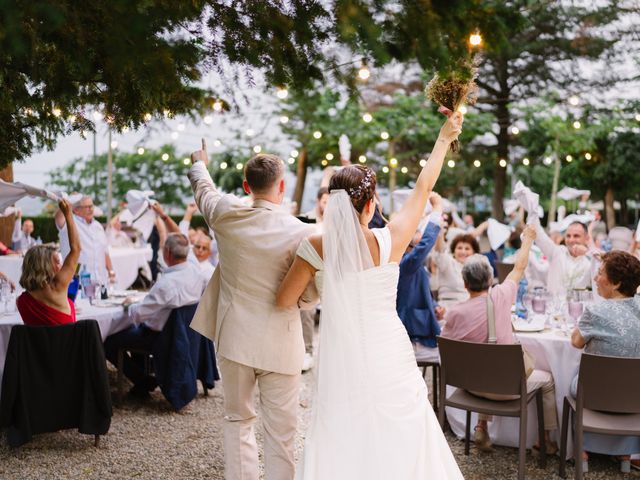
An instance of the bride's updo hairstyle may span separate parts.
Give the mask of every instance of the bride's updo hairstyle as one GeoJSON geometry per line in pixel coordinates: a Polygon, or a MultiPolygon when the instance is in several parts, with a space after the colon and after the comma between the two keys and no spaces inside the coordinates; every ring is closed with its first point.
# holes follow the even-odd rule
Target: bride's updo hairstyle
{"type": "Polygon", "coordinates": [[[346,191],[350,197],[354,207],[358,213],[362,213],[364,207],[374,196],[376,188],[376,176],[375,172],[366,166],[358,165],[351,165],[343,168],[332,176],[329,185],[329,192],[342,189],[346,191]]]}

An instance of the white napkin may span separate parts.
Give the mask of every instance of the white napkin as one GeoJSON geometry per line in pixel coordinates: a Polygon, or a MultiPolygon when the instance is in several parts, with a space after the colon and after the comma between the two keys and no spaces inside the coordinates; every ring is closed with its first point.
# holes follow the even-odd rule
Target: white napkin
{"type": "Polygon", "coordinates": [[[539,214],[539,195],[533,192],[520,181],[518,181],[515,187],[512,195],[528,213],[527,220],[527,224],[531,224],[539,214]]]}
{"type": "Polygon", "coordinates": [[[134,217],[138,217],[150,204],[151,198],[154,194],[154,192],[149,190],[145,191],[135,190],[129,190],[126,194],[127,207],[131,212],[134,217]]]}
{"type": "Polygon", "coordinates": [[[20,182],[7,182],[0,179],[0,211],[3,211],[7,207],[15,204],[19,200],[27,196],[34,196],[51,199],[55,201],[59,201],[59,197],[53,193],[43,189],[24,184],[20,182]]]}
{"type": "Polygon", "coordinates": [[[503,208],[506,215],[509,216],[512,214],[518,209],[519,205],[518,201],[513,199],[505,199],[503,202],[503,208]]]}
{"type": "Polygon", "coordinates": [[[570,200],[578,198],[584,195],[591,194],[590,190],[581,190],[570,187],[565,186],[557,193],[557,197],[563,200],[570,200]]]}
{"type": "Polygon", "coordinates": [[[557,222],[552,222],[549,226],[550,232],[558,232],[563,233],[573,222],[579,222],[587,225],[596,218],[594,216],[591,212],[579,215],[577,214],[571,214],[565,217],[561,220],[557,222]]]}
{"type": "Polygon", "coordinates": [[[492,218],[488,219],[488,225],[487,234],[490,244],[492,250],[496,250],[507,241],[510,236],[512,232],[511,228],[507,225],[503,224],[492,218]]]}

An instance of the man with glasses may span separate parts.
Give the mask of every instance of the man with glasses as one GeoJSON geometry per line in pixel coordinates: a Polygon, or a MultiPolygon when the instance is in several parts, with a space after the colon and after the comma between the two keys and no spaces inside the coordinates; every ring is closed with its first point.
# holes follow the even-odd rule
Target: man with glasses
{"type": "Polygon", "coordinates": [[[202,232],[198,232],[195,237],[195,240],[193,244],[193,252],[206,279],[209,280],[213,274],[215,269],[214,265],[210,262],[211,248],[211,238],[202,232]]]}
{"type": "MultiPolygon", "coordinates": [[[[85,265],[94,280],[103,284],[115,281],[115,274],[108,252],[108,246],[106,234],[102,225],[94,219],[94,205],[91,197],[83,195],[80,200],[73,203],[73,212],[74,218],[80,238],[81,252],[78,264],[85,265]]],[[[68,240],[66,221],[60,210],[55,213],[55,220],[59,233],[61,253],[64,259],[70,251],[68,240]]]]}

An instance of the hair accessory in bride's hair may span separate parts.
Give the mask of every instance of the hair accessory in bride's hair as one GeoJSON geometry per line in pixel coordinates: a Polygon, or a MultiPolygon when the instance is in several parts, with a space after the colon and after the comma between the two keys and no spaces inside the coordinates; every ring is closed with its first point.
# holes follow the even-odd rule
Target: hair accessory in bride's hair
{"type": "Polygon", "coordinates": [[[365,192],[371,187],[372,183],[373,175],[372,170],[368,169],[360,183],[357,187],[347,189],[349,196],[353,198],[360,198],[364,192],[365,192]]]}

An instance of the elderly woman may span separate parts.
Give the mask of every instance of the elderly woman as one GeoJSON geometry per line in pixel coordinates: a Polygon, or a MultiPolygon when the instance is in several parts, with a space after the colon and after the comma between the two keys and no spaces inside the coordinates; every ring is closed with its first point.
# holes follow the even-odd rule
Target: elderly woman
{"type": "Polygon", "coordinates": [[[28,250],[24,258],[20,283],[25,290],[17,300],[17,307],[25,325],[38,326],[45,326],[60,325],[75,322],[76,318],[74,304],[67,296],[68,287],[73,277],[81,250],[79,238],[70,205],[66,200],[62,200],[59,205],[67,223],[67,228],[70,251],[62,264],[59,254],[55,248],[47,245],[37,245],[28,250]]]}
{"type": "MultiPolygon", "coordinates": [[[[585,353],[621,357],[640,357],[640,296],[636,294],[640,281],[640,260],[633,255],[623,251],[615,250],[601,255],[601,264],[595,279],[598,293],[604,300],[600,302],[587,305],[579,324],[572,333],[572,345],[577,348],[584,348],[585,353]]],[[[640,438],[636,437],[613,436],[584,433],[584,447],[586,451],[615,455],[623,455],[621,469],[626,472],[629,468],[629,453],[640,453],[640,438]]],[[[574,397],[577,392],[577,375],[572,384],[571,392],[574,397]]],[[[585,453],[583,457],[585,461],[589,458],[585,453]]]]}
{"type": "Polygon", "coordinates": [[[443,233],[441,233],[436,241],[435,250],[432,255],[432,259],[437,269],[438,283],[438,303],[446,309],[460,302],[468,299],[469,295],[466,289],[461,275],[463,264],[469,256],[480,253],[480,249],[477,239],[471,234],[461,234],[456,236],[451,243],[450,248],[450,253],[446,251],[446,247],[443,233]]]}
{"type": "MultiPolygon", "coordinates": [[[[493,272],[486,257],[476,254],[467,258],[462,269],[462,278],[469,295],[469,299],[450,308],[445,315],[445,325],[440,336],[459,340],[482,343],[486,343],[488,339],[487,296],[493,280],[493,272]]],[[[519,281],[522,277],[527,266],[530,249],[536,236],[534,227],[528,226],[523,233],[522,246],[517,255],[514,267],[502,284],[491,289],[491,296],[494,306],[497,344],[515,344],[511,322],[511,306],[515,303],[519,281]]],[[[549,372],[534,370],[527,379],[527,390],[542,388],[545,432],[545,439],[548,453],[556,453],[557,445],[550,440],[549,432],[557,428],[557,419],[553,378],[549,372]]],[[[491,443],[486,422],[491,420],[491,416],[479,415],[479,421],[475,428],[475,443],[481,451],[491,451],[491,443]]],[[[497,398],[491,395],[492,399],[511,400],[512,397],[497,398]]]]}

